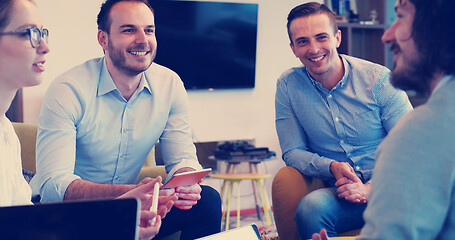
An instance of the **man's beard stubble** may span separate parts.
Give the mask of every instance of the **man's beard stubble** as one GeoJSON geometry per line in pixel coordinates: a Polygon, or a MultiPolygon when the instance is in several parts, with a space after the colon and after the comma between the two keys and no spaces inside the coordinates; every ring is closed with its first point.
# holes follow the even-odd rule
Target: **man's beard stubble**
{"type": "MultiPolygon", "coordinates": [[[[429,64],[426,64],[425,58],[419,53],[418,59],[406,59],[406,66],[402,66],[400,69],[396,69],[396,63],[394,63],[391,76],[391,82],[394,87],[401,89],[405,91],[410,90],[416,91],[419,95],[423,96],[429,94],[429,83],[431,82],[432,70],[428,68],[429,64]]],[[[393,48],[399,48],[399,46],[395,44],[390,47],[393,48]]]]}
{"type": "MultiPolygon", "coordinates": [[[[114,66],[124,73],[130,76],[136,76],[141,73],[145,71],[149,68],[153,61],[155,56],[152,56],[152,58],[149,64],[144,68],[135,68],[131,66],[128,66],[126,62],[126,57],[124,56],[122,51],[117,49],[118,48],[114,47],[110,40],[108,40],[109,54],[111,60],[114,66]]],[[[144,46],[139,46],[139,48],[143,48],[140,50],[143,50],[144,46]]]]}

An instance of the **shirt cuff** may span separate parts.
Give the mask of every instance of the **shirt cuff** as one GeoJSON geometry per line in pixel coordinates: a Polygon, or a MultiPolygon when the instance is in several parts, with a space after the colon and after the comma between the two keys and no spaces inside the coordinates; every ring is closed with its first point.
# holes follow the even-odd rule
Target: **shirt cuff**
{"type": "Polygon", "coordinates": [[[329,179],[334,177],[331,171],[330,172],[330,167],[331,163],[335,161],[335,160],[328,158],[323,158],[322,160],[321,158],[320,164],[321,168],[320,166],[321,175],[325,178],[329,179]]]}
{"type": "Polygon", "coordinates": [[[39,194],[41,198],[40,202],[52,202],[63,201],[66,190],[70,183],[77,179],[82,179],[76,175],[71,174],[69,175],[64,175],[56,177],[49,178],[42,183],[41,186],[32,186],[33,194],[39,194]]]}
{"type": "Polygon", "coordinates": [[[166,177],[165,182],[166,182],[171,178],[172,178],[176,171],[177,171],[183,168],[191,168],[195,170],[201,170],[202,168],[202,166],[198,163],[193,160],[182,160],[182,161],[175,165],[169,172],[166,177]]]}

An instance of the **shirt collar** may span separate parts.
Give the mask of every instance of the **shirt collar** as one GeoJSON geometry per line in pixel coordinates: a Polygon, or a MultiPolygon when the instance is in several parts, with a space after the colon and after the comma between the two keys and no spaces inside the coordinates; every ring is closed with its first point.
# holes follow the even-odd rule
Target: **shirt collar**
{"type": "MultiPolygon", "coordinates": [[[[345,86],[349,75],[350,68],[349,67],[348,68],[349,64],[346,60],[342,55],[339,55],[342,61],[344,69],[344,75],[342,79],[337,84],[334,88],[334,89],[341,88],[345,86]]],[[[304,67],[304,71],[313,84],[313,85],[322,87],[322,84],[319,82],[313,79],[309,73],[306,67],[304,67]]]]}
{"type": "Polygon", "coordinates": [[[98,92],[98,96],[100,96],[115,90],[117,89],[113,81],[113,80],[108,71],[107,68],[105,57],[103,57],[102,60],[102,64],[100,74],[99,82],[97,92],[98,92]]]}
{"type": "Polygon", "coordinates": [[[337,89],[339,87],[341,88],[345,86],[349,76],[350,70],[349,64],[345,58],[341,55],[339,55],[342,61],[344,69],[344,75],[340,82],[336,85],[337,89]]]}
{"type": "Polygon", "coordinates": [[[455,76],[451,75],[447,75],[445,76],[444,76],[436,86],[432,93],[432,94],[442,87],[444,85],[451,79],[455,77],[455,76]]]}
{"type": "Polygon", "coordinates": [[[147,79],[145,74],[143,73],[141,77],[141,79],[137,89],[133,95],[132,94],[131,100],[134,100],[145,88],[145,92],[147,92],[151,94],[151,90],[149,85],[149,81],[145,80],[147,79]]]}
{"type": "MultiPolygon", "coordinates": [[[[108,93],[115,90],[119,92],[109,72],[108,73],[105,57],[103,57],[102,61],[102,65],[100,73],[100,77],[98,87],[98,96],[100,96],[108,93]]],[[[152,92],[151,89],[149,82],[147,79],[146,74],[142,74],[140,82],[136,92],[139,93],[145,89],[150,93],[152,92]]],[[[132,94],[135,95],[137,94],[132,94]]]]}

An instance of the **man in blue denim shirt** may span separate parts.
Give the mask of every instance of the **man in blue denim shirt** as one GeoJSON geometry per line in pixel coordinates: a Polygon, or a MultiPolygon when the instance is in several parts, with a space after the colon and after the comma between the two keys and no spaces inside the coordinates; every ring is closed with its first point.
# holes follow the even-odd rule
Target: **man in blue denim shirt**
{"type": "Polygon", "coordinates": [[[333,14],[325,5],[312,2],[295,7],[289,14],[287,27],[293,53],[305,66],[288,70],[278,79],[276,97],[276,125],[284,160],[287,165],[295,168],[305,175],[322,179],[327,187],[311,192],[300,201],[295,215],[295,219],[301,240],[311,238],[312,233],[317,232],[322,228],[327,229],[330,236],[335,236],[339,233],[359,228],[363,225],[362,215],[368,200],[371,174],[374,167],[374,156],[377,146],[402,116],[413,109],[405,93],[394,88],[389,82],[389,70],[385,67],[356,58],[338,54],[337,49],[341,41],[341,33],[338,29],[333,14]]]}

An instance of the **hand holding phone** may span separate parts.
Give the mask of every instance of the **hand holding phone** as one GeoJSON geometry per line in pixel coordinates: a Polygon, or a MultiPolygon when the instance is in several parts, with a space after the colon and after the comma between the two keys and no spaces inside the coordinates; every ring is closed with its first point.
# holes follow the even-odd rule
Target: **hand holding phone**
{"type": "Polygon", "coordinates": [[[171,179],[164,183],[163,188],[174,188],[182,186],[188,186],[199,183],[212,169],[211,168],[207,168],[205,169],[199,170],[180,173],[175,174],[171,179]]]}

